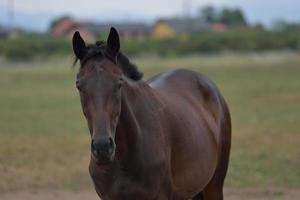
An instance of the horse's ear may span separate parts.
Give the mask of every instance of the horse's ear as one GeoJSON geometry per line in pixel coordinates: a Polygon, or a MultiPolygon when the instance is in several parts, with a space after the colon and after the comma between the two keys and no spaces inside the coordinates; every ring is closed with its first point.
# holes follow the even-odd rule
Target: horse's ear
{"type": "Polygon", "coordinates": [[[73,50],[75,54],[78,59],[83,59],[83,58],[86,54],[87,50],[86,45],[84,41],[80,35],[81,34],[77,31],[76,31],[73,36],[72,42],[73,46],[73,50]]]}
{"type": "Polygon", "coordinates": [[[110,55],[114,57],[116,57],[118,54],[120,50],[120,42],[119,35],[117,31],[114,27],[111,27],[109,35],[107,41],[107,50],[110,55]]]}

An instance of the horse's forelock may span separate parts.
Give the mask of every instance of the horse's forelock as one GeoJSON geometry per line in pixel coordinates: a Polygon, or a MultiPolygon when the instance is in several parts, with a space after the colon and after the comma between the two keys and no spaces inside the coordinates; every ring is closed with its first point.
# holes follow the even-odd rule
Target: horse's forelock
{"type": "MultiPolygon", "coordinates": [[[[126,76],[131,79],[135,81],[141,80],[143,77],[143,73],[139,71],[137,66],[131,62],[130,61],[127,56],[120,52],[117,57],[117,64],[121,69],[125,75],[126,76]]],[[[105,57],[106,55],[105,53],[106,43],[102,41],[97,41],[96,44],[88,45],[87,47],[88,49],[87,54],[81,61],[80,59],[80,63],[81,67],[86,62],[93,57],[101,56],[105,57]]],[[[72,67],[73,65],[73,67],[78,63],[79,59],[76,57],[74,60],[72,67]]]]}

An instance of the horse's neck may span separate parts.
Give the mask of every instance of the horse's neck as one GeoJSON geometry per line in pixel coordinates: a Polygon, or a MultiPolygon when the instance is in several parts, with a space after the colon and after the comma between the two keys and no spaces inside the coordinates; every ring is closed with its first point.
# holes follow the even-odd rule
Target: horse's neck
{"type": "Polygon", "coordinates": [[[137,157],[133,158],[136,162],[136,160],[141,150],[141,141],[143,134],[147,134],[143,129],[146,122],[156,120],[154,117],[159,107],[158,102],[153,93],[152,89],[144,82],[140,81],[141,82],[127,82],[122,89],[122,105],[121,112],[117,129],[116,134],[117,151],[117,156],[122,159],[131,159],[127,157],[136,155],[137,157]]]}

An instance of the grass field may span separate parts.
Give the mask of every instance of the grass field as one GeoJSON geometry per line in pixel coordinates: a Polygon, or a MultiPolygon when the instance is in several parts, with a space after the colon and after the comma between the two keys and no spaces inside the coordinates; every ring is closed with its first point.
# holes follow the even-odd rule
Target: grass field
{"type": "MultiPolygon", "coordinates": [[[[280,195],[286,190],[300,190],[300,54],[291,52],[278,52],[273,53],[236,55],[231,54],[192,56],[177,58],[168,58],[164,59],[153,57],[134,59],[147,77],[159,72],[172,68],[187,68],[196,70],[206,74],[216,82],[228,102],[231,112],[233,123],[233,136],[231,160],[226,185],[230,190],[252,188],[267,192],[269,188],[277,188],[275,195],[280,195]]],[[[79,191],[86,188],[92,188],[88,173],[89,147],[89,135],[87,131],[85,119],[81,113],[78,94],[74,86],[74,77],[77,69],[71,69],[71,58],[58,61],[27,63],[12,63],[0,62],[0,109],[0,194],[18,191],[53,189],[79,191]]]]}

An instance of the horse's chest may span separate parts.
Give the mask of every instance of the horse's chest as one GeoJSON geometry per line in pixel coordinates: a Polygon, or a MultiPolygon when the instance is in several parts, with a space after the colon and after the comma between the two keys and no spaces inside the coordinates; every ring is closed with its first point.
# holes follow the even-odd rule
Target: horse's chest
{"type": "Polygon", "coordinates": [[[115,200],[138,199],[142,199],[147,200],[154,199],[158,192],[159,180],[149,180],[148,176],[144,175],[145,176],[136,175],[140,172],[133,173],[135,172],[127,172],[119,169],[111,170],[101,170],[94,166],[95,167],[90,167],[90,173],[95,186],[97,192],[102,200],[115,200]]]}

